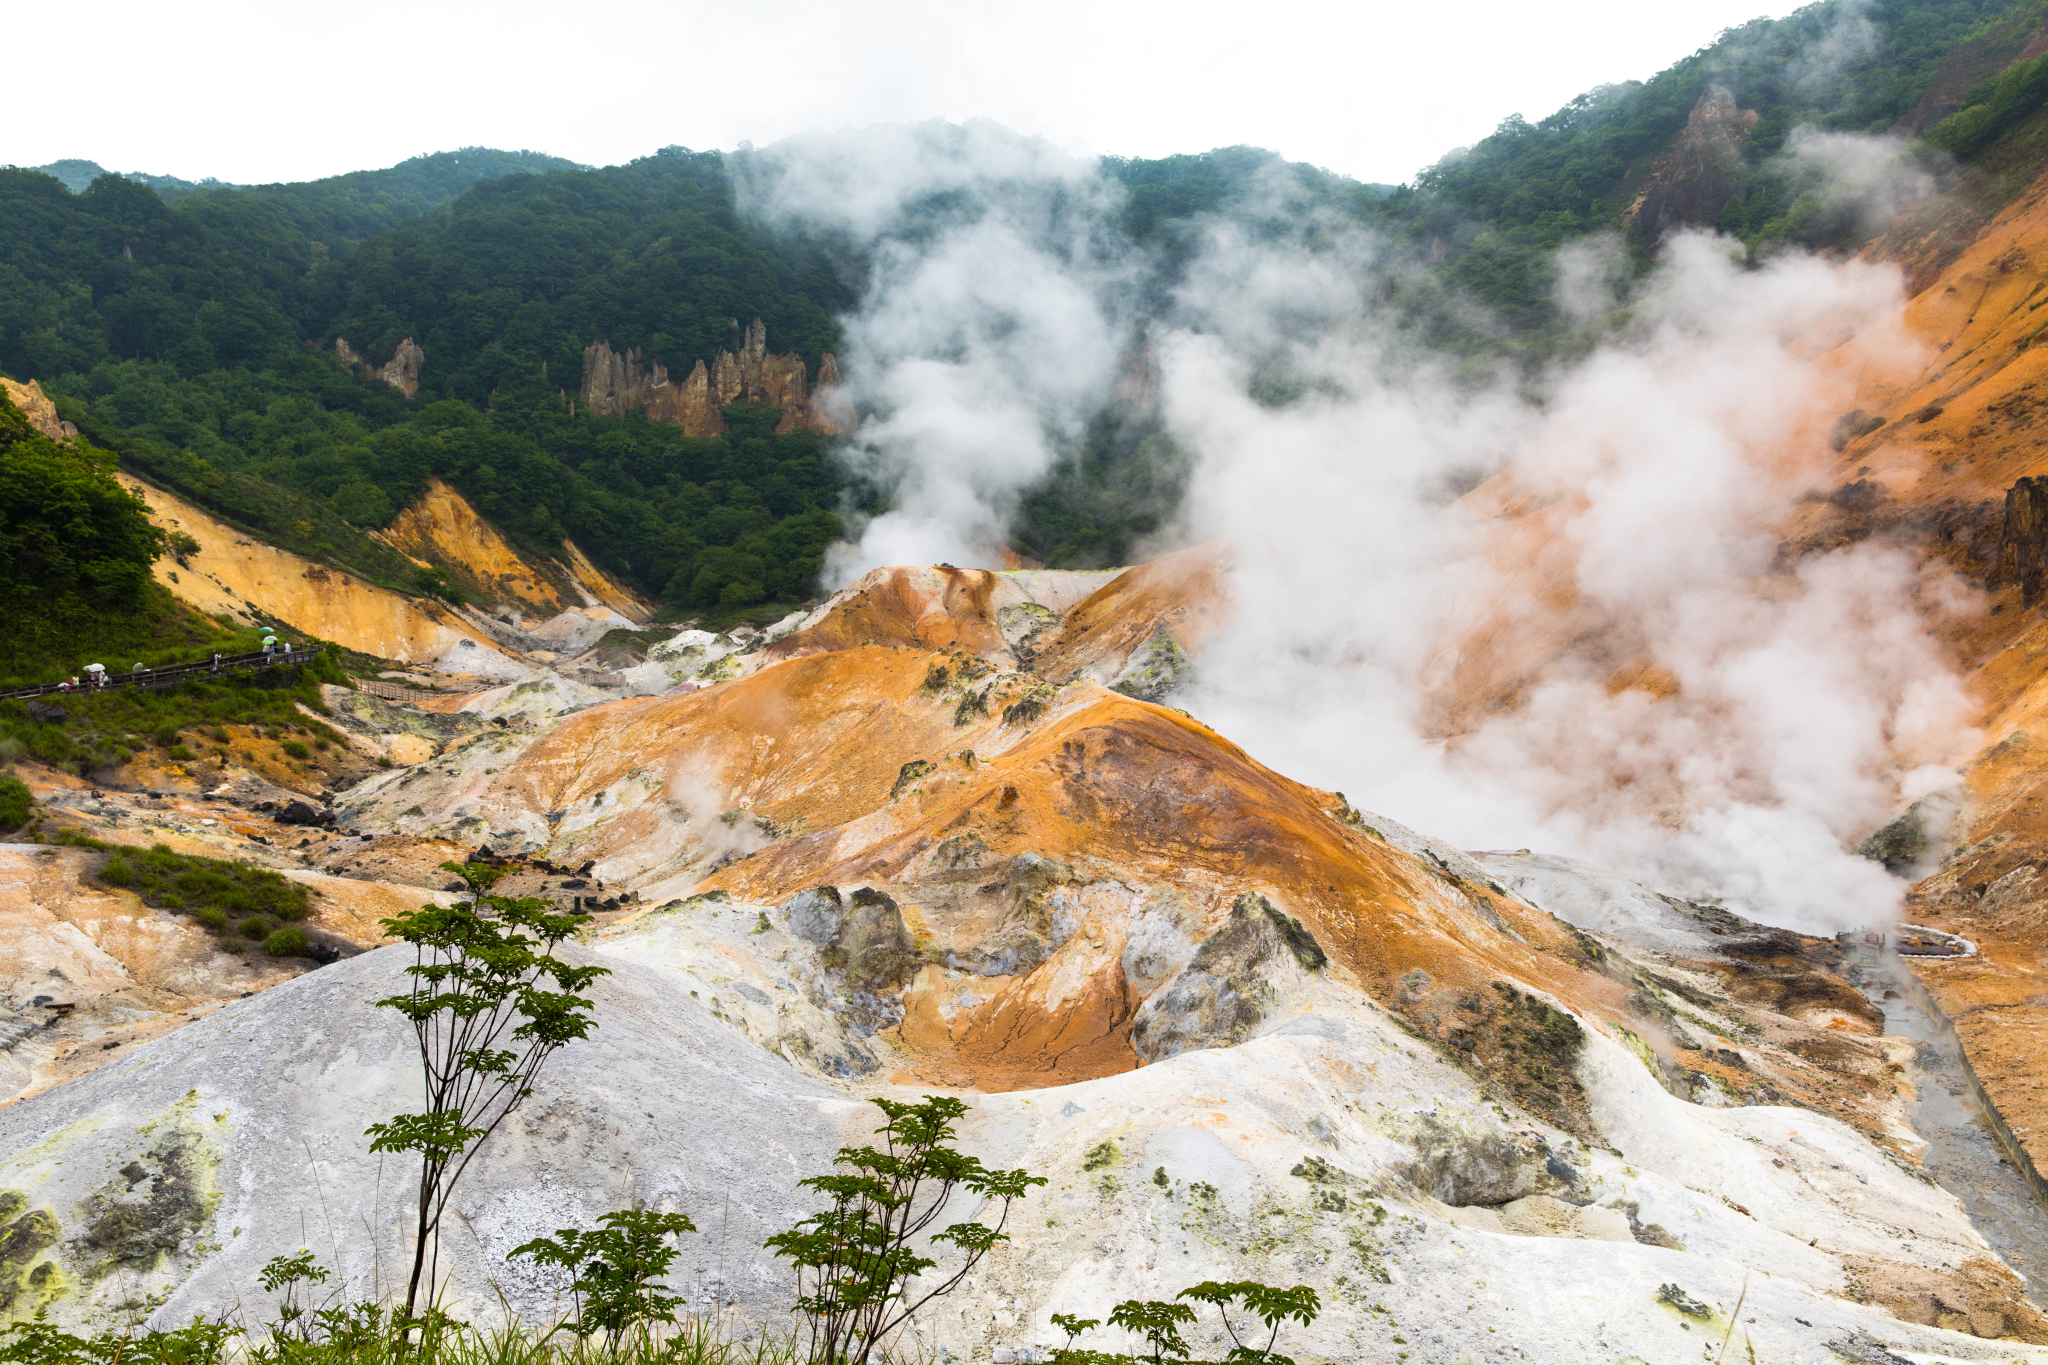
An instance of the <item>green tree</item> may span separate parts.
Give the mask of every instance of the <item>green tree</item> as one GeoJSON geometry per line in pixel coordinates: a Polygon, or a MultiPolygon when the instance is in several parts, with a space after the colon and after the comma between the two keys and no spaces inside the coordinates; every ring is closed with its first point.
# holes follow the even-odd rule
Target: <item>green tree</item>
{"type": "Polygon", "coordinates": [[[0,589],[11,611],[33,610],[56,615],[153,609],[151,567],[163,550],[162,534],[149,522],[145,504],[114,477],[115,459],[78,441],[56,442],[36,431],[4,393],[0,393],[0,589]]]}
{"type": "Polygon", "coordinates": [[[1295,1365],[1291,1359],[1274,1351],[1281,1327],[1290,1319],[1309,1326],[1320,1312],[1319,1297],[1311,1286],[1297,1285],[1284,1290],[1253,1281],[1207,1281],[1180,1292],[1175,1301],[1125,1300],[1112,1309],[1108,1324],[1142,1338],[1149,1351],[1142,1357],[1074,1348],[1075,1337],[1101,1326],[1103,1322],[1070,1314],[1052,1314],[1051,1323],[1068,1335],[1065,1345],[1054,1352],[1053,1365],[1136,1365],[1141,1358],[1155,1365],[1188,1365],[1189,1349],[1180,1330],[1198,1320],[1194,1309],[1180,1299],[1214,1305],[1233,1347],[1225,1357],[1225,1365],[1295,1365]],[[1244,1334],[1230,1316],[1232,1305],[1264,1324],[1267,1338],[1262,1346],[1244,1334]]]}
{"type": "Polygon", "coordinates": [[[549,1056],[566,1043],[587,1036],[594,1025],[585,991],[607,968],[573,965],[554,956],[554,949],[590,917],[556,914],[547,900],[488,895],[503,869],[449,862],[441,866],[463,878],[472,899],[449,906],[427,905],[382,922],[386,933],[415,947],[412,990],[377,1002],[402,1014],[413,1025],[423,1066],[425,1111],[399,1115],[369,1128],[372,1152],[414,1153],[421,1161],[415,1225],[415,1253],[407,1288],[406,1321],[415,1322],[423,1275],[433,1284],[441,1221],[454,1188],[485,1140],[531,1090],[534,1078],[549,1056]]]}
{"type": "Polygon", "coordinates": [[[681,1299],[664,1291],[658,1283],[668,1272],[679,1249],[669,1240],[696,1227],[685,1215],[622,1209],[602,1216],[597,1230],[560,1229],[553,1238],[532,1239],[509,1254],[565,1270],[572,1276],[576,1311],[571,1328],[580,1339],[603,1331],[608,1352],[616,1352],[626,1332],[658,1322],[674,1324],[681,1299]]]}
{"type": "Polygon", "coordinates": [[[951,1146],[957,1121],[968,1109],[956,1098],[928,1096],[916,1104],[877,1098],[872,1101],[886,1116],[883,1147],[842,1148],[834,1160],[843,1173],[808,1178],[800,1183],[831,1198],[830,1208],[767,1240],[767,1248],[792,1261],[797,1271],[797,1311],[807,1319],[815,1365],[866,1365],[884,1340],[926,1304],[956,1288],[995,1244],[1008,1239],[1002,1230],[1012,1203],[1046,1180],[1021,1170],[993,1170],[951,1146]],[[938,1263],[913,1245],[936,1224],[956,1189],[1001,1204],[994,1228],[969,1220],[929,1234],[929,1243],[951,1243],[961,1260],[951,1271],[927,1283],[920,1277],[938,1263]]]}

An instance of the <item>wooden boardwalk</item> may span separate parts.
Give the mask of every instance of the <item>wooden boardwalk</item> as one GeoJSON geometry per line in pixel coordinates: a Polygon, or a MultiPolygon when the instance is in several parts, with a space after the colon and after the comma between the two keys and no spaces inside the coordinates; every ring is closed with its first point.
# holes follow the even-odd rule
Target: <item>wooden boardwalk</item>
{"type": "Polygon", "coordinates": [[[281,650],[267,653],[262,651],[220,656],[197,662],[137,671],[107,672],[103,683],[95,687],[83,681],[73,688],[61,682],[0,690],[0,699],[37,698],[47,696],[84,696],[124,690],[156,690],[217,677],[258,673],[271,668],[293,668],[314,658],[316,651],[302,650],[288,655],[281,650]]]}

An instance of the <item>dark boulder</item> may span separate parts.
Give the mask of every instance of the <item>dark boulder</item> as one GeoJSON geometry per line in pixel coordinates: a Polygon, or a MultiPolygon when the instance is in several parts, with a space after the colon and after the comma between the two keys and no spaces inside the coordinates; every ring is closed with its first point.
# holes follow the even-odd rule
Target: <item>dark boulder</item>
{"type": "Polygon", "coordinates": [[[304,801],[294,800],[284,806],[276,815],[277,821],[282,824],[308,826],[318,825],[331,821],[331,813],[317,809],[304,801]]]}

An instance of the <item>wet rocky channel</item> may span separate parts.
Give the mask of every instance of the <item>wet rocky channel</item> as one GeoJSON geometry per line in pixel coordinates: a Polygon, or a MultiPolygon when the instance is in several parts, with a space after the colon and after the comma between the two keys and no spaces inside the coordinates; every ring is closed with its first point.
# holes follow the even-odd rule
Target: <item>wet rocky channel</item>
{"type": "Polygon", "coordinates": [[[1908,1072],[1919,1101],[1912,1115],[1913,1128],[1929,1145],[1923,1170],[1961,1200],[1973,1224],[1991,1246],[2028,1282],[2030,1297],[2037,1303],[2048,1302],[2048,1212],[1995,1133],[1991,1113],[1963,1059],[1955,1034],[1931,1012],[1931,1003],[1896,958],[1873,955],[1855,968],[1854,983],[1884,1012],[1886,1033],[1920,1045],[1908,1072]]]}

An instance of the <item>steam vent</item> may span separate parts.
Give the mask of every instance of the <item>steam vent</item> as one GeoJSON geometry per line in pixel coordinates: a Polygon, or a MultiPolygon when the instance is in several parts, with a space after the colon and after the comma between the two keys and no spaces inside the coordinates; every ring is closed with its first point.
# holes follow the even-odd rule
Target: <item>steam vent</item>
{"type": "MultiPolygon", "coordinates": [[[[1999,0],[1826,0],[1496,131],[1393,185],[1352,178],[1393,136],[1365,88],[1332,170],[1245,145],[1168,157],[1075,158],[1031,129],[919,120],[707,152],[669,145],[611,166],[474,146],[320,181],[244,185],[63,161],[0,168],[0,1356],[28,1365],[521,1359],[522,1365],[1755,1365],[2048,1364],[2048,109],[2048,11],[1999,0]]],[[[1264,77],[1278,23],[1234,39],[1234,79],[1286,119],[1343,31],[1295,45],[1286,90],[1264,77]]],[[[674,26],[640,25],[604,78],[657,89],[674,26]]],[[[445,77],[476,115],[515,82],[486,43],[445,77]]],[[[576,101],[552,111],[563,145],[602,146],[632,119],[576,101]]],[[[696,62],[687,104],[751,114],[721,64],[696,62]]],[[[262,151],[191,130],[189,170],[228,173],[262,151]]],[[[165,35],[151,69],[245,81],[165,35]]],[[[819,88],[880,61],[848,30],[819,88]]],[[[1441,79],[1441,108],[1484,113],[1462,69],[1441,79]]],[[[289,68],[327,89],[324,45],[300,43],[289,68]]]]}

